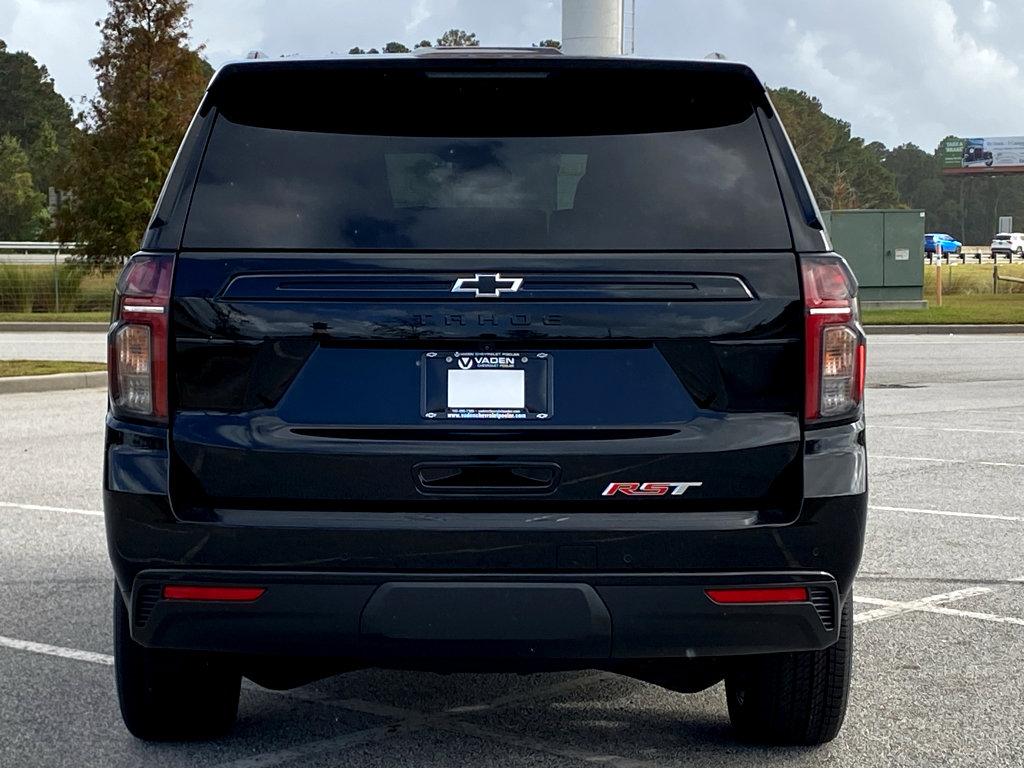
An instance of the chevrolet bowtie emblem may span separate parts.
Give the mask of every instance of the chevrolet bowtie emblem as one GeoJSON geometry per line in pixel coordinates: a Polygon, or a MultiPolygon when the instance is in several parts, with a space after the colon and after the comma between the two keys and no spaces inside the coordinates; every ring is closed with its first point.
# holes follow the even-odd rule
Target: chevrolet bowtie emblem
{"type": "Polygon", "coordinates": [[[486,297],[491,298],[498,298],[502,292],[515,292],[519,290],[523,282],[523,278],[505,278],[499,273],[493,274],[477,274],[472,278],[458,278],[451,289],[451,293],[473,293],[476,298],[486,297]]]}

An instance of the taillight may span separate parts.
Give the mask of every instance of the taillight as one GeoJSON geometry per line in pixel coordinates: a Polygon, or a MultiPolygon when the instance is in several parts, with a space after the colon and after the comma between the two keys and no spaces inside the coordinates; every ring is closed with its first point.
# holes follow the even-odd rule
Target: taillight
{"type": "Polygon", "coordinates": [[[235,586],[165,585],[162,591],[162,598],[170,600],[225,601],[239,601],[244,602],[255,601],[265,593],[266,589],[261,587],[235,586]]]}
{"type": "Polygon", "coordinates": [[[164,423],[168,415],[168,315],[173,257],[169,255],[137,254],[127,263],[118,280],[115,298],[113,323],[108,338],[108,379],[111,407],[114,415],[164,423]]]}
{"type": "Polygon", "coordinates": [[[754,604],[802,602],[809,601],[808,588],[796,586],[798,587],[748,588],[729,588],[709,589],[705,590],[706,595],[714,602],[720,604],[748,603],[754,604]]]}
{"type": "Polygon", "coordinates": [[[859,322],[855,280],[844,260],[839,256],[805,257],[800,260],[804,292],[806,320],[805,393],[805,418],[810,419],[836,419],[853,414],[863,399],[866,356],[865,336],[859,322]]]}

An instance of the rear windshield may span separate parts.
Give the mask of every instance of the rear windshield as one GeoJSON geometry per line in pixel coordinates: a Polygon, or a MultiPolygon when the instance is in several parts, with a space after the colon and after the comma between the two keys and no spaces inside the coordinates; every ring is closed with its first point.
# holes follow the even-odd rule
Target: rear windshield
{"type": "MultiPolygon", "coordinates": [[[[654,122],[640,108],[633,125],[621,115],[631,105],[604,99],[598,106],[582,103],[579,89],[570,94],[549,82],[465,81],[456,87],[450,79],[422,80],[411,111],[396,103],[391,121],[344,114],[329,107],[319,113],[292,99],[251,101],[227,100],[217,116],[199,176],[185,232],[186,248],[427,250],[436,251],[776,250],[791,247],[783,203],[757,117],[745,93],[725,93],[701,86],[680,90],[654,122]],[[434,89],[438,98],[431,111],[422,92],[434,89]],[[598,107],[617,112],[613,121],[602,116],[598,107]],[[458,103],[443,100],[454,91],[458,103]]],[[[353,110],[362,110],[357,99],[347,100],[353,110]]],[[[378,91],[368,109],[383,101],[378,91]]]]}

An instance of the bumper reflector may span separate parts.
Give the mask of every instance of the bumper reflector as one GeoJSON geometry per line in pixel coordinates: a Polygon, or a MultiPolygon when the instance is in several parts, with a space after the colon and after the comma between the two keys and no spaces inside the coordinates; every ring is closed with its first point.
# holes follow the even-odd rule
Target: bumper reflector
{"type": "Polygon", "coordinates": [[[254,601],[260,597],[267,591],[263,587],[211,586],[179,585],[166,585],[163,587],[162,598],[172,600],[223,601],[254,601]]]}
{"type": "Polygon", "coordinates": [[[775,587],[773,588],[732,588],[708,589],[704,591],[712,601],[719,604],[760,604],[802,602],[810,600],[806,587],[775,587]]]}

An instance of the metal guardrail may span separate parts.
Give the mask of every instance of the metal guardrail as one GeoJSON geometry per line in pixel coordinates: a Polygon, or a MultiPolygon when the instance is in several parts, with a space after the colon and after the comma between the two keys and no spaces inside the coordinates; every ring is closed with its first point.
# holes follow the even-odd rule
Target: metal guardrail
{"type": "Polygon", "coordinates": [[[962,252],[958,254],[943,254],[938,262],[933,254],[924,254],[925,264],[933,265],[937,263],[946,264],[997,264],[1002,263],[1011,264],[1024,262],[1024,257],[1018,256],[1011,253],[1007,255],[994,255],[990,252],[982,251],[962,252]]]}
{"type": "Polygon", "coordinates": [[[54,252],[65,251],[74,249],[75,243],[46,242],[38,241],[0,241],[0,251],[12,250],[13,251],[39,251],[54,252]]]}
{"type": "Polygon", "coordinates": [[[0,241],[0,263],[21,264],[60,264],[66,261],[71,255],[75,247],[74,243],[24,241],[0,241]]]}

